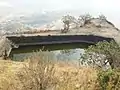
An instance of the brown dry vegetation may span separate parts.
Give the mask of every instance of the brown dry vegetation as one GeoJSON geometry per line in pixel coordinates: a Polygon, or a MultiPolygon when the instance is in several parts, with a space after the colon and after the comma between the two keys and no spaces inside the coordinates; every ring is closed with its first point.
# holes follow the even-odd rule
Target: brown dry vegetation
{"type": "MultiPolygon", "coordinates": [[[[96,68],[88,67],[77,67],[71,64],[68,64],[64,62],[57,62],[49,60],[47,60],[51,58],[47,57],[44,57],[41,53],[41,55],[40,57],[36,55],[31,57],[31,58],[23,62],[5,61],[0,61],[0,90],[102,90],[98,80],[98,70],[94,69],[96,68]]],[[[106,90],[120,90],[118,89],[114,89],[108,88],[110,89],[103,89],[106,90]]],[[[119,79],[118,76],[117,78],[119,79]]],[[[110,83],[109,84],[111,87],[110,83]]],[[[118,84],[120,85],[119,83],[116,84],[118,84]]]]}
{"type": "Polygon", "coordinates": [[[40,60],[38,62],[38,58],[33,60],[29,60],[26,62],[22,62],[4,61],[0,61],[0,90],[87,90],[95,90],[95,85],[97,77],[97,74],[95,69],[86,67],[78,68],[71,65],[67,65],[62,63],[47,63],[40,60]]]}

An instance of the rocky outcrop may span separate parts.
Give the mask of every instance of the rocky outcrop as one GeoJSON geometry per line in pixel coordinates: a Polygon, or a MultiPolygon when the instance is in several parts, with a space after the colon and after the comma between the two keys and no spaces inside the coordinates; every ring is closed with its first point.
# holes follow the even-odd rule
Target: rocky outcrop
{"type": "MultiPolygon", "coordinates": [[[[81,26],[81,23],[73,23],[75,22],[70,23],[70,28],[68,32],[64,34],[78,34],[91,35],[89,34],[96,35],[106,37],[113,38],[117,41],[116,42],[120,44],[120,39],[119,41],[120,34],[120,30],[117,28],[116,28],[114,24],[109,21],[105,19],[106,20],[102,20],[99,18],[91,18],[89,22],[90,23],[87,23],[81,26]]],[[[57,31],[63,30],[64,26],[62,20],[60,19],[58,20],[57,20],[53,22],[50,24],[45,25],[39,29],[46,30],[59,30],[57,31]]]]}
{"type": "MultiPolygon", "coordinates": [[[[78,29],[82,27],[79,27],[82,25],[83,28],[84,27],[92,27],[105,28],[115,28],[114,24],[113,24],[107,20],[101,20],[98,18],[91,18],[91,20],[89,21],[90,22],[84,25],[83,26],[82,24],[82,21],[77,23],[77,21],[75,22],[71,22],[70,25],[70,29],[78,29]]],[[[44,25],[38,29],[47,30],[60,30],[64,28],[64,24],[62,20],[60,19],[55,21],[54,21],[49,24],[44,25]]]]}

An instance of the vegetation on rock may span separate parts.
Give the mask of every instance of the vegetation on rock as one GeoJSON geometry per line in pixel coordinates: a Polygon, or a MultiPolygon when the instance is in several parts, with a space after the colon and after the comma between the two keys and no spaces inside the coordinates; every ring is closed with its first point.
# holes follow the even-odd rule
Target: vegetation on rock
{"type": "Polygon", "coordinates": [[[84,62],[85,64],[85,62],[89,65],[97,66],[102,67],[107,66],[105,65],[109,65],[107,67],[110,65],[113,70],[113,68],[116,69],[120,67],[120,63],[119,65],[120,61],[119,59],[120,57],[120,48],[118,44],[114,41],[109,42],[105,41],[103,42],[101,42],[97,43],[94,47],[94,45],[88,47],[90,48],[86,49],[85,53],[82,57],[82,63],[84,62]]]}

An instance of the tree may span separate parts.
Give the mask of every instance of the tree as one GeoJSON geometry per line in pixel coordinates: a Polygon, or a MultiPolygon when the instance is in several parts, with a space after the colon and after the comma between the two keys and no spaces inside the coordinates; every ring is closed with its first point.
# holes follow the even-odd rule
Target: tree
{"type": "Polygon", "coordinates": [[[64,30],[68,31],[70,27],[70,23],[75,22],[76,18],[75,20],[75,17],[68,15],[65,16],[64,17],[63,15],[62,20],[64,24],[64,30]]]}
{"type": "Polygon", "coordinates": [[[90,14],[86,14],[84,15],[80,15],[78,19],[78,22],[84,24],[82,26],[90,22],[90,21],[92,17],[90,14]]]}
{"type": "Polygon", "coordinates": [[[105,22],[106,20],[107,22],[107,20],[105,16],[101,14],[100,16],[99,14],[100,25],[101,27],[101,24],[105,22]]]}
{"type": "Polygon", "coordinates": [[[99,14],[99,19],[102,21],[106,21],[107,20],[105,16],[101,14],[100,16],[99,14]]]}

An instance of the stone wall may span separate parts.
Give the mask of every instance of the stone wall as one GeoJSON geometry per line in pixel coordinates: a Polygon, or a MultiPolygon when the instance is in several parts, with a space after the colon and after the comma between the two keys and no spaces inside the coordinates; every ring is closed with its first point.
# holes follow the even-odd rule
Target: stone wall
{"type": "Polygon", "coordinates": [[[55,35],[51,36],[49,35],[47,36],[6,36],[5,38],[5,36],[0,39],[0,57],[9,57],[10,53],[13,47],[14,48],[19,48],[19,46],[25,46],[36,45],[51,44],[56,44],[71,43],[85,43],[94,44],[100,41],[104,41],[104,40],[108,41],[115,40],[111,38],[99,37],[101,36],[87,35],[63,35],[57,36],[59,35],[55,35]]]}
{"type": "Polygon", "coordinates": [[[14,36],[10,37],[7,37],[10,41],[16,44],[21,46],[28,45],[32,45],[47,44],[53,44],[62,43],[60,44],[65,43],[74,43],[78,42],[78,43],[82,42],[89,43],[93,44],[98,42],[101,41],[105,41],[103,40],[110,41],[115,39],[102,37],[101,36],[87,35],[63,35],[57,36],[59,35],[55,35],[51,36],[49,35],[47,36],[24,36],[18,37],[14,36]]]}

